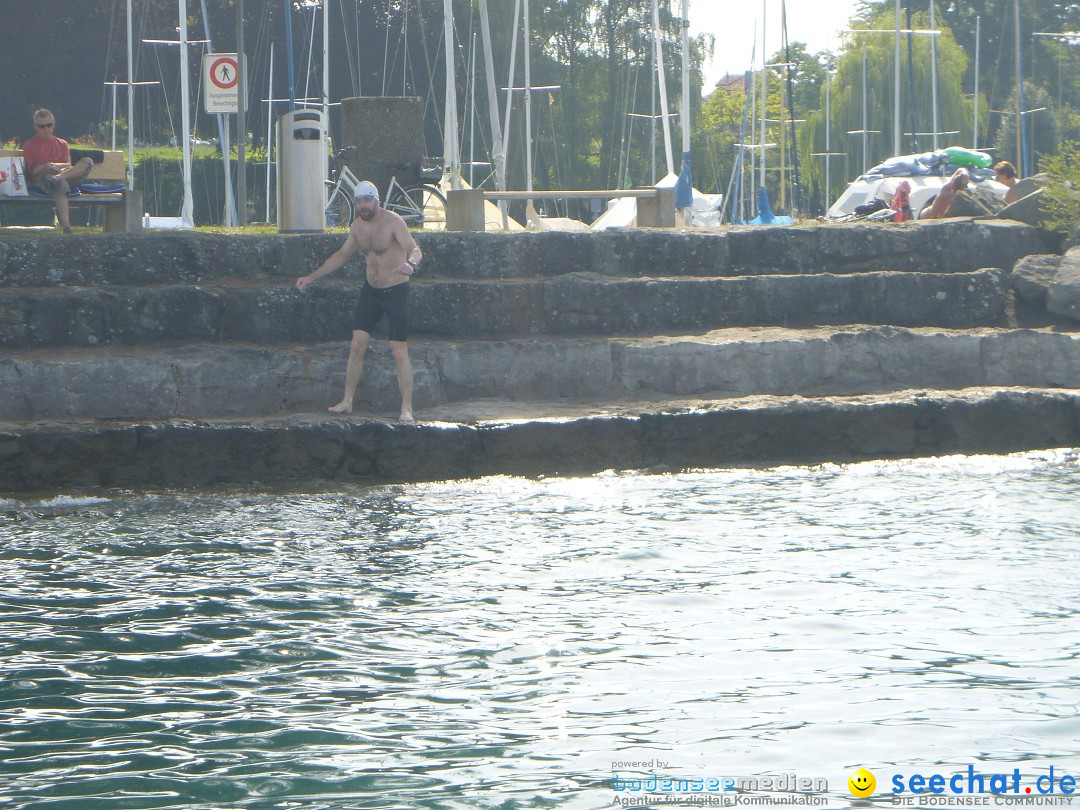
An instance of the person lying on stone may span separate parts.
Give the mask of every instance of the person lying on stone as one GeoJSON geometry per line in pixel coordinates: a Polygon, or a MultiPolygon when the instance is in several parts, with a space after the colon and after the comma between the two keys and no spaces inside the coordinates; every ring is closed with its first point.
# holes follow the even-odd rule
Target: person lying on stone
{"type": "Polygon", "coordinates": [[[33,117],[36,134],[23,145],[22,149],[28,182],[37,186],[52,198],[59,223],[65,233],[71,233],[72,229],[70,224],[68,194],[72,186],[76,186],[87,177],[93,166],[93,161],[88,157],[80,159],[76,164],[72,165],[68,142],[55,135],[55,118],[49,110],[42,108],[35,112],[33,117]]]}
{"type": "Polygon", "coordinates": [[[929,208],[920,215],[919,219],[935,219],[944,217],[950,206],[957,192],[967,189],[970,181],[970,177],[966,169],[959,168],[941,188],[929,208]]]}
{"type": "Polygon", "coordinates": [[[359,312],[352,335],[350,354],[347,365],[343,400],[328,409],[331,413],[348,414],[352,412],[354,397],[361,375],[365,355],[371,336],[385,313],[388,321],[390,349],[395,362],[401,399],[400,422],[414,422],[412,406],[413,374],[407,343],[409,281],[422,259],[422,254],[403,219],[397,214],[381,207],[377,188],[370,181],[362,181],[356,188],[354,202],[357,214],[345,243],[315,271],[296,280],[296,287],[302,291],[319,279],[339,269],[358,252],[362,252],[366,262],[366,278],[359,300],[359,312]]]}

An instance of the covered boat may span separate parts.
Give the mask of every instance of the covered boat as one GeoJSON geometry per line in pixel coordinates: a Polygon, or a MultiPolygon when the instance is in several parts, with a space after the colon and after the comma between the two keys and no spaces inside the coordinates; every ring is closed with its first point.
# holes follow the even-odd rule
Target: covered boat
{"type": "Polygon", "coordinates": [[[876,198],[891,202],[898,187],[905,181],[910,185],[909,198],[910,208],[916,217],[931,201],[958,168],[966,168],[973,182],[972,188],[988,190],[1002,199],[1009,188],[993,179],[994,171],[989,168],[990,158],[987,154],[957,147],[951,147],[939,151],[894,157],[876,166],[852,182],[827,212],[828,219],[845,219],[855,215],[857,207],[869,203],[876,198]]]}

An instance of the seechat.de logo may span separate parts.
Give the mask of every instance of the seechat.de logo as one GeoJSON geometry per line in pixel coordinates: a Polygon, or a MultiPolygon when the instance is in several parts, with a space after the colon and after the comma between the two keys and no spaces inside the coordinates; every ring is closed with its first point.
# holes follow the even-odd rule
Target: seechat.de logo
{"type": "Polygon", "coordinates": [[[850,791],[853,795],[859,798],[866,798],[874,793],[876,786],[876,779],[873,773],[863,767],[851,773],[847,783],[850,791]]]}

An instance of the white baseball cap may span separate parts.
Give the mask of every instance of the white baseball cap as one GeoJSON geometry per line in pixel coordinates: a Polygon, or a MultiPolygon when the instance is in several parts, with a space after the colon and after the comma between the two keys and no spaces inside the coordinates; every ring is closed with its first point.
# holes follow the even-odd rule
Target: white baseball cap
{"type": "Polygon", "coordinates": [[[359,182],[355,189],[354,200],[367,196],[373,198],[377,201],[380,199],[379,192],[376,186],[371,182],[366,180],[359,182]]]}

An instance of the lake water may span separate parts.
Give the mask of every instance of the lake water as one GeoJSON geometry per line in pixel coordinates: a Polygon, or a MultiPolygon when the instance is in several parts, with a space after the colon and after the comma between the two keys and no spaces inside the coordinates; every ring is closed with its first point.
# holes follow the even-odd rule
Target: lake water
{"type": "Polygon", "coordinates": [[[614,776],[705,778],[779,774],[828,779],[827,804],[848,807],[847,775],[862,765],[877,774],[879,799],[889,800],[892,773],[1023,772],[1026,785],[1051,768],[1080,777],[1078,526],[1080,462],[1073,451],[999,457],[968,457],[813,467],[535,480],[511,478],[313,492],[167,493],[0,503],[0,808],[84,810],[91,808],[601,808],[630,794],[613,790],[614,776]]]}

